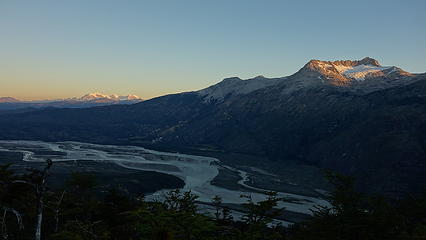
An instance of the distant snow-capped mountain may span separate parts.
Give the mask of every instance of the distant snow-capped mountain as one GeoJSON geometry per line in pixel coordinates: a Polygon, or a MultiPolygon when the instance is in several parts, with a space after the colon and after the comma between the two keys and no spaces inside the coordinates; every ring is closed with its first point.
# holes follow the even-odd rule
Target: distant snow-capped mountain
{"type": "Polygon", "coordinates": [[[12,103],[19,102],[19,100],[15,98],[11,97],[0,97],[0,103],[12,103]]]}
{"type": "Polygon", "coordinates": [[[83,96],[79,98],[73,98],[70,100],[85,101],[113,101],[111,102],[120,101],[139,101],[143,100],[139,97],[135,95],[120,96],[115,94],[111,95],[108,95],[95,92],[97,93],[90,93],[83,96]]]}
{"type": "Polygon", "coordinates": [[[10,97],[0,97],[0,110],[8,110],[28,108],[44,108],[48,107],[65,108],[85,108],[89,107],[109,105],[120,104],[130,104],[137,103],[143,101],[141,98],[135,95],[120,96],[118,95],[108,95],[100,93],[90,93],[80,97],[76,97],[72,98],[51,100],[37,101],[21,101],[17,99],[10,97]]]}

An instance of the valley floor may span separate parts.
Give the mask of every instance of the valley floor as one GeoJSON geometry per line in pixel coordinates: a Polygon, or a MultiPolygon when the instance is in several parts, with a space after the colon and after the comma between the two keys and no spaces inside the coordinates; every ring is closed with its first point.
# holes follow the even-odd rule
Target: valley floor
{"type": "MultiPolygon", "coordinates": [[[[234,216],[238,218],[241,214],[240,204],[247,202],[240,195],[250,195],[255,202],[260,201],[266,198],[265,192],[274,189],[260,188],[251,184],[253,178],[267,176],[274,178],[279,178],[259,168],[250,168],[250,174],[245,167],[239,168],[227,165],[216,158],[185,154],[155,151],[140,147],[130,146],[102,145],[78,142],[52,142],[30,141],[0,141],[0,152],[4,153],[0,157],[0,164],[7,163],[6,158],[18,153],[21,159],[27,164],[43,163],[48,157],[53,160],[59,169],[74,168],[77,163],[80,167],[77,171],[96,171],[103,174],[104,181],[108,181],[108,174],[114,173],[119,185],[132,183],[130,191],[148,193],[145,199],[150,200],[162,199],[166,191],[173,188],[181,188],[186,191],[191,191],[199,197],[200,207],[209,213],[209,204],[215,195],[221,196],[224,202],[234,210],[234,216]]],[[[296,221],[310,214],[314,205],[327,205],[326,201],[318,197],[309,196],[284,192],[278,192],[278,196],[286,199],[278,207],[284,207],[291,218],[282,223],[286,224],[296,221]]],[[[22,165],[22,161],[16,162],[22,165]]]]}

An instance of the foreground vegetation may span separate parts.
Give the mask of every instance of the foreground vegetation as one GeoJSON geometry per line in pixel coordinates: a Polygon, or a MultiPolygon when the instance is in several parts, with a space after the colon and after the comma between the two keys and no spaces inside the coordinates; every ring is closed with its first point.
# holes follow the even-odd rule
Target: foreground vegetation
{"type": "Polygon", "coordinates": [[[257,203],[252,202],[250,196],[241,196],[247,199],[243,219],[233,219],[230,209],[222,204],[220,196],[213,198],[211,204],[215,209],[210,215],[202,214],[198,211],[197,196],[190,192],[170,191],[162,201],[148,202],[141,196],[134,196],[121,189],[112,189],[100,192],[96,187],[96,179],[93,175],[82,173],[74,173],[62,188],[53,190],[48,188],[48,177],[52,162],[48,160],[45,169],[28,169],[27,174],[16,174],[8,165],[0,166],[0,239],[90,240],[125,240],[156,239],[160,240],[175,239],[191,240],[246,239],[250,240],[285,239],[426,239],[426,198],[417,196],[399,200],[392,200],[377,196],[366,196],[356,192],[352,178],[328,173],[328,178],[335,188],[328,197],[330,207],[318,206],[313,210],[313,217],[309,220],[286,227],[277,224],[272,220],[283,212],[276,207],[281,200],[274,192],[269,193],[264,201],[257,203]]]}

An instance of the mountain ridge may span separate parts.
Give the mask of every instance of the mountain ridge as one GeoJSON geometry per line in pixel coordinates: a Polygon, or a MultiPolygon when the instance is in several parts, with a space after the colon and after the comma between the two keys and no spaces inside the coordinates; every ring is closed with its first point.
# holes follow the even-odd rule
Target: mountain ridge
{"type": "MultiPolygon", "coordinates": [[[[200,91],[166,95],[131,105],[119,105],[80,109],[50,109],[25,113],[3,115],[0,119],[0,138],[57,141],[84,141],[96,143],[172,146],[195,149],[208,149],[215,152],[248,154],[262,156],[283,168],[289,164],[307,165],[340,172],[361,179],[360,185],[365,191],[390,193],[398,190],[405,193],[420,192],[423,188],[422,183],[426,182],[426,100],[426,74],[403,75],[398,72],[366,79],[362,81],[353,80],[350,85],[336,85],[332,82],[340,79],[328,79],[318,72],[303,68],[296,73],[284,78],[275,78],[274,84],[259,87],[258,82],[271,80],[257,77],[250,80],[231,78],[212,86],[200,91]]],[[[235,165],[244,164],[239,160],[233,160],[235,165]]]]}
{"type": "Polygon", "coordinates": [[[300,90],[301,88],[320,87],[325,85],[329,85],[335,87],[342,91],[350,91],[363,94],[378,90],[412,83],[415,79],[416,74],[409,73],[395,66],[385,67],[381,66],[377,60],[369,57],[366,57],[360,60],[343,60],[331,61],[311,60],[307,63],[298,71],[290,76],[275,78],[267,78],[263,76],[259,76],[244,80],[238,77],[225,78],[220,82],[195,92],[204,97],[207,102],[214,101],[222,101],[227,97],[237,96],[250,93],[267,87],[271,87],[277,85],[285,86],[284,94],[288,94],[294,91],[300,90]]]}

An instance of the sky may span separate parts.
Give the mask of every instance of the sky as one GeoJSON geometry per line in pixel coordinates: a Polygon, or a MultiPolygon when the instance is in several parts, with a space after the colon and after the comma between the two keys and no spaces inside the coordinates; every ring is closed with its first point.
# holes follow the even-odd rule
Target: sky
{"type": "Polygon", "coordinates": [[[30,1],[16,0],[0,0],[0,96],[10,96],[25,100],[55,99],[79,96],[92,92],[123,95],[136,94],[146,99],[166,94],[202,89],[227,77],[237,76],[244,79],[262,75],[268,77],[280,77],[289,75],[295,72],[311,59],[329,60],[358,59],[368,56],[373,57],[386,66],[398,66],[409,72],[426,72],[426,0],[396,1],[392,0],[322,1],[225,0],[203,1],[169,0],[144,1],[116,0],[71,0],[67,1],[47,0],[30,1]]]}

